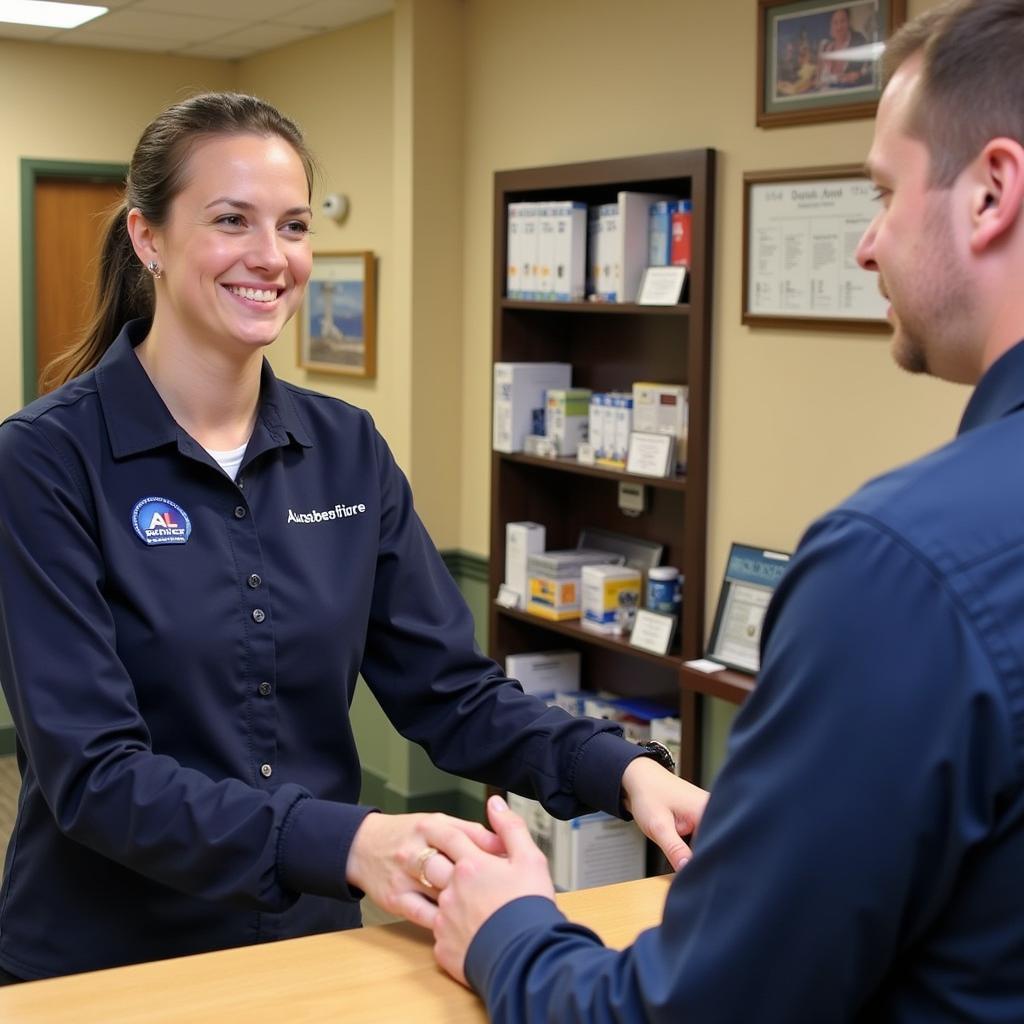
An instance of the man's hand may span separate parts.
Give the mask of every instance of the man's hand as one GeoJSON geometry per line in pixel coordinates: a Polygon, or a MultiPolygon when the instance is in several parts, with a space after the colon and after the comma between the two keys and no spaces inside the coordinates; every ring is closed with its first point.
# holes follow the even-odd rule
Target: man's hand
{"type": "Polygon", "coordinates": [[[487,803],[488,818],[496,834],[496,840],[508,854],[504,857],[487,852],[468,835],[428,824],[424,833],[427,842],[441,851],[454,865],[449,882],[439,896],[432,926],[435,938],[435,955],[440,965],[457,980],[466,985],[464,966],[468,948],[478,930],[491,915],[506,904],[520,897],[534,895],[554,899],[554,889],[545,856],[533,841],[522,818],[510,811],[502,798],[494,796],[487,803]]]}
{"type": "Polygon", "coordinates": [[[675,871],[691,858],[691,850],[681,837],[694,834],[700,823],[709,794],[705,791],[677,777],[649,757],[639,757],[629,763],[622,777],[623,803],[644,834],[662,849],[675,871]]]}
{"type": "Polygon", "coordinates": [[[443,853],[431,851],[445,849],[456,837],[475,849],[496,854],[504,852],[500,840],[481,824],[469,822],[442,814],[415,814],[391,815],[372,813],[365,818],[355,834],[349,852],[346,869],[346,882],[366,892],[384,911],[401,916],[425,928],[432,927],[437,910],[433,898],[449,883],[453,864],[443,853]],[[427,838],[428,830],[438,841],[427,838]],[[430,884],[424,886],[421,876],[430,884]]]}

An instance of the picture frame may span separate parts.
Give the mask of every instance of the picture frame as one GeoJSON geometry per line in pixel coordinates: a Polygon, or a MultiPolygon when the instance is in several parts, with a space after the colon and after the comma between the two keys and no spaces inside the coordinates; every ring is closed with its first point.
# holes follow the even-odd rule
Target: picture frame
{"type": "Polygon", "coordinates": [[[376,259],[371,251],[314,253],[312,270],[300,314],[298,338],[298,365],[309,371],[370,379],[376,377],[376,259]]]}
{"type": "Polygon", "coordinates": [[[889,333],[888,304],[880,292],[877,274],[863,269],[855,262],[856,246],[878,212],[874,187],[859,164],[828,167],[745,172],[744,176],[743,233],[743,267],[741,321],[748,326],[889,333]]]}
{"type": "Polygon", "coordinates": [[[759,670],[761,628],[769,601],[791,558],[789,553],[733,542],[726,565],[713,626],[707,648],[706,659],[755,676],[759,670]]]}
{"type": "Polygon", "coordinates": [[[765,128],[873,117],[881,92],[880,56],[885,43],[906,18],[906,0],[758,0],[756,124],[765,128]],[[844,61],[830,55],[851,53],[844,61]]]}

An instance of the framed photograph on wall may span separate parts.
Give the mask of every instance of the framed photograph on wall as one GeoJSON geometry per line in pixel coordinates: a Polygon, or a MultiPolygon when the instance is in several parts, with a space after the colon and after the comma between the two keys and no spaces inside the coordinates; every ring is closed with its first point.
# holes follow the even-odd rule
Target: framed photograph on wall
{"type": "Polygon", "coordinates": [[[826,0],[758,0],[758,85],[756,124],[766,128],[797,124],[873,117],[881,91],[881,55],[886,41],[906,18],[906,0],[853,0],[843,3],[826,0]]]}
{"type": "Polygon", "coordinates": [[[376,376],[376,263],[372,251],[315,253],[305,301],[300,312],[298,362],[301,367],[318,372],[368,378],[376,376]]]}
{"type": "Polygon", "coordinates": [[[752,326],[881,332],[889,333],[888,304],[879,289],[878,275],[862,269],[856,260],[857,245],[878,211],[873,186],[860,165],[842,165],[831,167],[750,172],[744,173],[744,213],[742,323],[752,326]]]}

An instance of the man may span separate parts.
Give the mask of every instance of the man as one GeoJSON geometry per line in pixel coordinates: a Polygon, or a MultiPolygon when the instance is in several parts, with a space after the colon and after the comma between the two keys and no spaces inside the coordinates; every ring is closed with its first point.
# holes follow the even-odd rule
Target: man
{"type": "Polygon", "coordinates": [[[467,841],[435,842],[457,863],[433,921],[438,959],[456,978],[470,980],[496,1021],[839,1022],[1024,1021],[1024,388],[1024,1],[957,0],[914,21],[895,37],[886,55],[886,80],[868,164],[881,206],[857,253],[891,302],[896,361],[911,371],[977,384],[955,441],[929,456],[872,482],[807,531],[767,616],[760,683],[740,714],[690,862],[672,882],[663,922],[618,954],[558,913],[543,860],[518,820],[493,797],[488,812],[508,858],[486,854],[467,841]]]}

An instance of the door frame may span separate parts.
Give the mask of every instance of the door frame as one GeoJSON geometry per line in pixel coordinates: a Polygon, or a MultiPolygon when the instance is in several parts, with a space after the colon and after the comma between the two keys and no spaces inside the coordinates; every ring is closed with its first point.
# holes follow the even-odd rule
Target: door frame
{"type": "Polygon", "coordinates": [[[27,404],[37,396],[37,382],[39,369],[36,365],[37,351],[36,274],[35,265],[36,250],[35,237],[36,224],[35,193],[36,182],[40,178],[63,178],[82,181],[123,181],[128,173],[128,164],[21,158],[20,165],[22,303],[22,325],[23,402],[27,404]]]}

